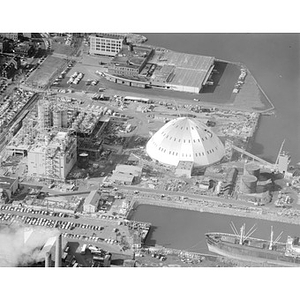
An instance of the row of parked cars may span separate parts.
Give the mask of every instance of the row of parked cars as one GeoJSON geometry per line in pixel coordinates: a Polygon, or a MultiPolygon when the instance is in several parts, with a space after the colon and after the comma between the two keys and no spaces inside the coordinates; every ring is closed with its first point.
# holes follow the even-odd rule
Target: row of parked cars
{"type": "Polygon", "coordinates": [[[4,210],[20,212],[28,213],[37,214],[47,215],[57,217],[69,217],[69,215],[65,213],[55,212],[48,211],[44,210],[37,210],[30,208],[19,206],[6,205],[2,205],[1,207],[0,205],[0,210],[4,210]]]}
{"type": "Polygon", "coordinates": [[[24,215],[18,215],[2,212],[4,213],[0,213],[0,221],[3,221],[13,223],[20,223],[29,225],[42,226],[53,228],[55,227],[56,220],[52,220],[44,218],[34,217],[32,217],[24,215]]]}
{"type": "Polygon", "coordinates": [[[96,236],[89,236],[77,234],[67,233],[63,233],[62,236],[67,238],[83,240],[89,241],[102,242],[104,241],[104,239],[96,236]]]}
{"type": "Polygon", "coordinates": [[[115,220],[120,219],[116,216],[113,216],[102,214],[101,217],[103,219],[111,220],[115,220]]]}
{"type": "Polygon", "coordinates": [[[0,94],[4,93],[7,88],[9,83],[7,81],[3,80],[1,80],[0,83],[0,94]]]}
{"type": "Polygon", "coordinates": [[[95,230],[93,231],[97,230],[99,231],[104,229],[104,227],[96,225],[85,224],[77,223],[72,223],[75,229],[77,227],[79,228],[86,229],[95,230]]]}

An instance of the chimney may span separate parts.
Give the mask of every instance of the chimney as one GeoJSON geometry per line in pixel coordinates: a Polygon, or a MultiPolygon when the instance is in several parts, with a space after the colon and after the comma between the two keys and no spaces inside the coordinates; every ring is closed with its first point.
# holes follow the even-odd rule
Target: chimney
{"type": "Polygon", "coordinates": [[[47,267],[51,267],[51,254],[48,252],[46,252],[45,257],[45,265],[46,269],[47,267]]]}
{"type": "Polygon", "coordinates": [[[57,237],[56,242],[55,260],[55,267],[61,267],[62,265],[62,237],[60,233],[57,237]]]}

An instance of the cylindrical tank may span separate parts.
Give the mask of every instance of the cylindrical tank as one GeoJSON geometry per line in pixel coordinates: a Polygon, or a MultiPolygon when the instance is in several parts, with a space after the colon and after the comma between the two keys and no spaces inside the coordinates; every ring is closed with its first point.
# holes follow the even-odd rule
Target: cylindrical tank
{"type": "Polygon", "coordinates": [[[62,265],[62,236],[60,233],[57,237],[56,242],[55,260],[55,267],[61,267],[62,265]]]}
{"type": "Polygon", "coordinates": [[[248,163],[250,164],[246,164],[244,168],[244,175],[252,175],[256,177],[257,178],[259,178],[260,173],[260,169],[259,165],[258,165],[255,163],[248,163]]]}
{"type": "Polygon", "coordinates": [[[51,267],[51,254],[48,252],[46,252],[45,257],[45,267],[51,267]]]}
{"type": "Polygon", "coordinates": [[[257,184],[257,193],[261,193],[266,192],[270,190],[271,190],[272,186],[272,182],[271,180],[267,180],[265,181],[259,181],[257,184]]]}
{"type": "Polygon", "coordinates": [[[87,168],[88,166],[89,161],[89,157],[88,153],[80,153],[78,159],[77,164],[79,168],[87,168]]]}
{"type": "Polygon", "coordinates": [[[240,191],[243,193],[249,194],[254,193],[256,192],[257,180],[257,178],[253,175],[243,175],[241,179],[240,191]]]}

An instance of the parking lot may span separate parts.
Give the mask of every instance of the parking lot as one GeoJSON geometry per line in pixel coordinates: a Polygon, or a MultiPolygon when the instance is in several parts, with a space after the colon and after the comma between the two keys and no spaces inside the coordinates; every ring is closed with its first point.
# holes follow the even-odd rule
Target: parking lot
{"type": "Polygon", "coordinates": [[[134,222],[125,220],[120,222],[117,217],[111,216],[105,216],[97,219],[80,217],[79,218],[62,213],[55,212],[51,212],[44,210],[37,210],[20,206],[2,205],[0,208],[0,223],[33,226],[39,226],[51,228],[56,228],[60,230],[65,238],[69,241],[83,243],[90,243],[92,242],[113,253],[120,253],[126,255],[131,255],[132,252],[126,241],[126,235],[127,237],[129,228],[137,228],[134,222]]]}

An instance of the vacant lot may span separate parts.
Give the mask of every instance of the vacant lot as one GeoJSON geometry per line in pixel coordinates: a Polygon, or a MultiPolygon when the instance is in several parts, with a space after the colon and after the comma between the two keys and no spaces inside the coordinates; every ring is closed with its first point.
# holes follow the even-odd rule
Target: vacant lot
{"type": "Polygon", "coordinates": [[[55,73],[59,72],[60,70],[66,62],[63,59],[54,57],[53,56],[49,56],[39,68],[28,78],[27,82],[36,86],[44,87],[55,73]]]}
{"type": "Polygon", "coordinates": [[[67,45],[62,41],[56,42],[57,41],[53,41],[52,44],[52,48],[53,52],[60,54],[64,54],[65,55],[70,56],[74,54],[76,50],[74,47],[67,45]]]}

